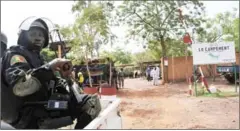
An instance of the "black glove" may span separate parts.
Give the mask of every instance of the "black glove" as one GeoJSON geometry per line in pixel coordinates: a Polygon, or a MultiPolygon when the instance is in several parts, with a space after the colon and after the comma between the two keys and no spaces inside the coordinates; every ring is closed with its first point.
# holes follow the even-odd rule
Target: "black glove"
{"type": "Polygon", "coordinates": [[[49,68],[50,69],[55,72],[55,71],[59,71],[62,77],[69,77],[67,76],[71,75],[72,69],[72,64],[70,60],[59,58],[57,58],[53,60],[46,64],[45,66],[49,68]]]}
{"type": "Polygon", "coordinates": [[[81,94],[86,96],[83,96],[83,99],[81,103],[79,103],[79,107],[80,106],[82,111],[85,112],[92,117],[92,119],[96,118],[99,114],[101,110],[101,107],[100,100],[97,95],[98,94],[91,95],[81,94]]]}
{"type": "Polygon", "coordinates": [[[44,66],[46,65],[42,66],[38,68],[33,70],[31,74],[33,74],[31,75],[35,77],[42,83],[44,83],[57,78],[55,76],[54,74],[51,69],[50,69],[46,66],[44,66]]]}
{"type": "Polygon", "coordinates": [[[68,84],[66,80],[59,77],[58,77],[56,81],[57,81],[56,84],[56,89],[58,93],[67,94],[69,94],[69,91],[67,89],[68,84]]]}

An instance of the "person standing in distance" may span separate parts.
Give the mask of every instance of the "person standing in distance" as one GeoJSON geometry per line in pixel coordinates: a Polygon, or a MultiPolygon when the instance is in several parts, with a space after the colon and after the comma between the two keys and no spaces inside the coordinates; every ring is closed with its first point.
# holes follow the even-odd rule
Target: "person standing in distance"
{"type": "Polygon", "coordinates": [[[121,68],[119,74],[118,73],[119,82],[119,86],[120,88],[124,88],[124,75],[123,68],[121,68]]]}

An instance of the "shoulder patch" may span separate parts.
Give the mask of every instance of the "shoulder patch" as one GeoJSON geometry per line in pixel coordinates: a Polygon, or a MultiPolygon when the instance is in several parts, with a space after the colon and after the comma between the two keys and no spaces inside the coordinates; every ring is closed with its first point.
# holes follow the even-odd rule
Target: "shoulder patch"
{"type": "Polygon", "coordinates": [[[17,63],[27,63],[26,59],[22,56],[20,55],[16,55],[12,56],[12,57],[10,61],[10,64],[11,66],[17,63]]]}

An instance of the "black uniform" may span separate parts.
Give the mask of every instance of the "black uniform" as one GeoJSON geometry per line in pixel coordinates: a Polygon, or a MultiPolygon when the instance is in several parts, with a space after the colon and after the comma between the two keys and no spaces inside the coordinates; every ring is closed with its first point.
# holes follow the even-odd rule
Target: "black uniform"
{"type": "Polygon", "coordinates": [[[1,58],[5,52],[7,48],[7,40],[8,42],[7,37],[4,33],[1,32],[1,53],[0,51],[1,58]]]}
{"type": "MultiPolygon", "coordinates": [[[[14,46],[9,49],[4,56],[2,60],[2,67],[1,71],[2,81],[1,93],[2,91],[1,100],[1,116],[3,120],[18,129],[38,129],[39,117],[47,116],[49,113],[44,107],[40,106],[29,106],[25,107],[23,103],[29,102],[46,101],[50,99],[49,92],[49,88],[48,90],[50,80],[59,81],[60,78],[56,78],[54,74],[47,64],[44,65],[44,61],[40,55],[40,50],[35,50],[36,48],[32,45],[28,44],[31,42],[27,39],[26,31],[20,34],[18,41],[18,46],[14,46]],[[25,86],[19,86],[19,83],[26,83],[25,86]],[[18,87],[20,88],[24,87],[24,91],[18,89],[18,87]],[[25,92],[25,87],[29,91],[30,92],[25,92]],[[27,76],[31,76],[31,81],[29,79],[27,76]],[[29,83],[33,81],[33,84],[29,83]],[[32,90],[36,88],[38,90],[32,90]],[[26,93],[28,95],[22,95],[26,93]],[[41,85],[41,87],[38,86],[41,85]]],[[[72,119],[79,118],[75,129],[81,129],[87,125],[92,119],[92,117],[86,113],[81,111],[81,106],[84,104],[80,103],[77,105],[70,104],[69,111],[62,112],[61,116],[72,116],[72,119]]],[[[46,41],[44,47],[48,46],[48,35],[45,35],[46,41]]],[[[47,26],[40,20],[37,21],[43,24],[47,30],[47,26]]]]}
{"type": "MultiPolygon", "coordinates": [[[[39,128],[37,124],[39,113],[38,115],[39,107],[33,107],[26,109],[22,109],[23,102],[28,102],[45,101],[49,100],[48,89],[48,83],[51,79],[57,81],[58,78],[55,77],[51,70],[47,69],[43,66],[43,61],[41,58],[39,53],[30,51],[25,49],[21,46],[14,46],[16,47],[11,47],[4,57],[3,70],[3,75],[4,81],[8,87],[2,87],[2,100],[1,114],[5,121],[12,124],[15,128],[26,129],[35,129],[39,128]],[[14,84],[22,75],[13,73],[17,71],[22,71],[27,72],[32,70],[30,69],[37,69],[34,74],[40,80],[43,85],[40,89],[42,89],[31,95],[23,97],[19,97],[13,94],[12,88],[14,84]],[[11,57],[17,54],[23,56],[27,61],[27,63],[19,63],[15,65],[11,66],[9,65],[11,57]],[[34,117],[28,117],[32,115],[34,117]]],[[[80,106],[78,110],[75,104],[73,108],[68,111],[63,113],[62,116],[70,115],[75,118],[79,117],[78,124],[75,128],[80,129],[87,125],[92,119],[89,115],[81,112],[80,106]],[[80,115],[82,115],[81,117],[80,119],[80,115]]]]}
{"type": "MultiPolygon", "coordinates": [[[[7,36],[3,33],[1,31],[1,54],[0,52],[1,56],[0,60],[2,64],[2,57],[4,54],[7,48],[7,42],[8,44],[7,40],[7,36]]],[[[9,129],[13,130],[14,128],[5,122],[1,120],[1,129],[6,130],[11,130],[9,129]]],[[[2,80],[1,82],[1,87],[5,86],[2,84],[2,80]]],[[[1,65],[0,65],[1,68],[3,66],[1,65]]]]}
{"type": "MultiPolygon", "coordinates": [[[[1,115],[2,119],[8,123],[10,123],[17,128],[29,128],[29,125],[24,125],[30,123],[30,121],[35,121],[28,118],[23,117],[32,114],[24,114],[27,113],[31,113],[32,109],[22,109],[23,103],[27,101],[36,101],[47,100],[47,90],[44,84],[41,86],[44,88],[40,88],[40,90],[30,95],[25,95],[27,96],[22,97],[18,95],[14,94],[13,88],[17,85],[16,83],[20,80],[24,82],[24,78],[26,77],[26,74],[31,74],[38,79],[42,84],[44,81],[52,79],[54,76],[50,69],[45,69],[44,67],[40,68],[41,65],[43,65],[43,61],[40,56],[40,52],[41,48],[37,49],[37,46],[31,43],[28,36],[27,31],[22,31],[19,36],[17,46],[10,47],[10,48],[5,54],[2,59],[1,79],[2,83],[1,92],[2,92],[1,99],[1,115]],[[24,121],[24,124],[20,122],[20,121],[24,121]],[[25,120],[19,120],[23,118],[25,120]],[[21,123],[21,125],[17,124],[21,123]]],[[[36,24],[43,28],[44,28],[45,36],[44,34],[45,42],[43,46],[45,48],[48,44],[48,29],[47,25],[43,21],[39,19],[36,24]]],[[[36,128],[35,125],[31,124],[32,128],[36,128]]]]}
{"type": "MultiPolygon", "coordinates": [[[[43,61],[44,60],[40,59],[40,54],[36,52],[32,52],[26,49],[22,46],[15,46],[13,47],[12,47],[8,50],[3,58],[2,69],[2,81],[5,86],[0,88],[3,93],[2,92],[1,98],[2,102],[1,107],[1,113],[4,120],[9,123],[13,123],[16,122],[19,116],[19,111],[24,101],[43,101],[48,99],[47,88],[47,87],[42,88],[37,92],[31,95],[24,97],[20,97],[13,94],[13,87],[19,78],[24,77],[24,74],[19,73],[22,72],[27,73],[27,71],[31,71],[31,69],[35,69],[39,68],[41,71],[40,67],[43,65],[43,61]],[[10,64],[12,56],[14,56],[15,55],[19,55],[24,57],[27,61],[26,63],[18,63],[11,66],[10,64]]],[[[48,79],[53,79],[53,75],[50,70],[46,70],[45,72],[40,74],[36,73],[41,76],[43,77],[39,77],[39,80],[43,82],[48,79]],[[46,76],[50,76],[47,79],[46,76]],[[46,78],[44,79],[41,78],[46,78]]]]}

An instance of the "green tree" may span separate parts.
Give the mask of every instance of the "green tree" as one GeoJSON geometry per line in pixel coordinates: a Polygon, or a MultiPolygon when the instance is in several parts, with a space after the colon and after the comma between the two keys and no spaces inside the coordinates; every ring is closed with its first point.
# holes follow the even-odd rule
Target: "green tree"
{"type": "MultiPolygon", "coordinates": [[[[236,18],[236,12],[224,12],[226,13],[221,13],[217,14],[214,18],[209,18],[201,30],[197,30],[197,41],[202,43],[206,42],[207,43],[214,43],[218,41],[234,41],[236,50],[240,49],[239,48],[239,25],[239,18],[236,18]]],[[[213,79],[214,82],[215,80],[215,74],[214,65],[208,65],[208,71],[212,77],[213,79]]]]}
{"type": "MultiPolygon", "coordinates": [[[[109,37],[111,33],[109,30],[108,24],[109,24],[107,17],[106,12],[107,9],[105,8],[104,4],[97,2],[93,2],[89,0],[90,1],[75,1],[74,5],[72,7],[72,12],[76,15],[76,19],[73,25],[69,27],[65,28],[62,28],[61,30],[65,38],[69,39],[70,42],[72,47],[71,53],[75,58],[76,63],[80,62],[79,61],[78,58],[84,58],[85,62],[86,62],[87,66],[88,75],[90,76],[90,70],[89,72],[88,62],[89,58],[94,58],[95,54],[99,55],[99,53],[98,53],[100,45],[106,43],[109,39],[109,37]]],[[[92,88],[92,84],[90,80],[90,85],[92,88]]]]}
{"type": "MultiPolygon", "coordinates": [[[[155,41],[155,48],[160,48],[157,46],[161,46],[161,56],[163,57],[167,56],[167,45],[166,40],[176,35],[182,37],[186,33],[184,28],[179,19],[179,14],[178,10],[180,7],[185,9],[189,11],[189,14],[182,15],[187,26],[188,27],[193,27],[198,28],[203,20],[200,13],[204,10],[203,3],[196,0],[193,1],[124,1],[122,5],[119,6],[118,16],[120,17],[119,21],[124,22],[130,26],[129,36],[139,36],[150,41],[155,41]]],[[[164,69],[164,74],[166,74],[166,69],[164,69]]]]}
{"type": "Polygon", "coordinates": [[[124,49],[118,48],[113,51],[112,52],[104,51],[101,53],[100,57],[104,58],[108,57],[112,59],[115,63],[116,65],[127,64],[131,64],[132,62],[132,54],[129,52],[122,50],[124,49]]]}
{"type": "Polygon", "coordinates": [[[43,55],[44,60],[46,60],[48,62],[54,59],[55,57],[56,59],[56,55],[54,51],[50,51],[48,48],[43,49],[41,52],[42,57],[43,55]]]}
{"type": "MultiPolygon", "coordinates": [[[[182,42],[184,41],[180,40],[172,39],[168,39],[165,41],[166,45],[167,52],[166,56],[168,57],[173,56],[177,57],[178,56],[182,56],[186,55],[185,52],[186,47],[187,49],[187,45],[182,42]]],[[[156,57],[154,58],[158,58],[158,59],[162,57],[162,48],[159,46],[155,46],[157,45],[157,41],[156,40],[152,40],[148,42],[148,49],[152,50],[151,51],[151,55],[152,54],[156,57]]],[[[190,55],[191,54],[189,50],[188,55],[190,55]]]]}
{"type": "Polygon", "coordinates": [[[113,3],[112,1],[97,1],[99,2],[89,0],[87,1],[76,1],[74,5],[72,7],[72,12],[75,13],[77,18],[75,23],[75,27],[80,28],[83,32],[87,30],[85,29],[88,28],[89,29],[88,34],[94,38],[89,38],[93,41],[88,45],[93,54],[94,49],[96,53],[99,58],[99,50],[101,46],[101,45],[109,43],[113,44],[114,40],[117,38],[115,34],[112,33],[109,27],[110,24],[112,23],[111,12],[114,8],[113,3]]]}
{"type": "Polygon", "coordinates": [[[239,51],[240,50],[239,45],[239,18],[235,18],[231,23],[232,23],[232,26],[230,30],[229,28],[228,36],[224,38],[224,41],[234,41],[235,45],[236,52],[237,51],[239,51]]]}
{"type": "Polygon", "coordinates": [[[154,52],[151,50],[147,49],[143,52],[136,53],[132,55],[132,59],[134,64],[139,64],[143,62],[152,61],[159,60],[158,57],[159,56],[156,56],[155,52],[154,52]]]}
{"type": "Polygon", "coordinates": [[[214,18],[209,18],[203,27],[203,29],[197,31],[197,41],[202,42],[213,43],[219,41],[234,41],[236,46],[235,45],[236,49],[238,49],[239,33],[239,18],[236,18],[239,16],[236,16],[236,12],[224,12],[226,13],[221,13],[217,14],[214,18]]]}
{"type": "Polygon", "coordinates": [[[124,22],[130,26],[130,32],[129,36],[140,36],[144,39],[156,41],[156,47],[161,44],[162,52],[162,56],[166,56],[167,52],[165,40],[176,35],[182,36],[186,33],[179,19],[179,14],[178,10],[180,7],[187,8],[191,13],[183,15],[185,22],[188,27],[195,27],[195,28],[199,27],[202,21],[205,21],[201,17],[201,12],[204,8],[202,3],[194,0],[195,1],[125,1],[119,8],[120,11],[117,13],[120,17],[119,21],[124,22]],[[192,9],[188,9],[191,7],[192,9]]]}

